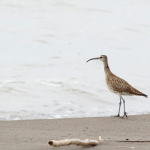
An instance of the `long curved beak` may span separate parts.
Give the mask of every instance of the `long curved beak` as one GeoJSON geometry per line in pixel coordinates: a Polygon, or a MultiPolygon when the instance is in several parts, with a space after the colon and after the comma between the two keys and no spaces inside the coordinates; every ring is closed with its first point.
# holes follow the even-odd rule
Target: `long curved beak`
{"type": "Polygon", "coordinates": [[[86,63],[91,60],[98,59],[100,58],[98,56],[97,58],[93,58],[89,59],[86,63]]]}

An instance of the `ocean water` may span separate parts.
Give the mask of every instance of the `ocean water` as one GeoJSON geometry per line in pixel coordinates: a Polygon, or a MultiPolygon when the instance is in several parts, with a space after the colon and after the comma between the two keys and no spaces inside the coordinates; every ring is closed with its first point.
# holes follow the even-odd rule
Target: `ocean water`
{"type": "MultiPolygon", "coordinates": [[[[108,90],[105,83],[105,76],[102,62],[97,60],[86,63],[88,59],[102,55],[107,55],[112,72],[124,79],[136,88],[146,94],[150,96],[150,21],[149,17],[150,11],[150,1],[144,0],[129,0],[123,1],[113,0],[81,0],[24,0],[1,0],[0,3],[0,120],[48,119],[59,118],[109,116],[117,114],[118,111],[119,97],[108,90]]],[[[130,114],[137,114],[150,113],[150,99],[136,96],[129,97],[123,97],[126,101],[126,111],[130,114]]]]}

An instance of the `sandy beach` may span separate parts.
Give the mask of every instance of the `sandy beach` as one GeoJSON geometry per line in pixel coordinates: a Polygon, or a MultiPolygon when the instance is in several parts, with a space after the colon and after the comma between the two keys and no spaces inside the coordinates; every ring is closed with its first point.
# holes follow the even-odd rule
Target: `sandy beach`
{"type": "Polygon", "coordinates": [[[91,139],[98,139],[98,135],[99,136],[108,141],[102,141],[98,146],[92,147],[88,147],[87,149],[104,150],[108,150],[131,149],[131,147],[135,149],[142,150],[150,150],[150,142],[118,142],[126,139],[133,140],[150,140],[150,115],[136,115],[134,116],[130,116],[127,118],[121,119],[123,118],[108,117],[86,118],[65,119],[35,120],[13,121],[0,121],[0,149],[3,150],[46,150],[53,149],[64,150],[75,149],[73,150],[86,149],[86,147],[72,145],[63,147],[53,148],[46,143],[51,139],[60,140],[68,138],[91,139]]]}

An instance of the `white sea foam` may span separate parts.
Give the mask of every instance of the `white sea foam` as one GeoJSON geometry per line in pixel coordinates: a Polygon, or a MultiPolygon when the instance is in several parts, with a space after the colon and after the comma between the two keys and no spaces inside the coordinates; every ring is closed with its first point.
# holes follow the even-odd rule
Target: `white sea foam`
{"type": "MultiPolygon", "coordinates": [[[[109,92],[105,84],[105,79],[102,62],[96,60],[86,63],[87,60],[93,57],[97,57],[102,54],[107,54],[111,70],[117,75],[123,78],[135,87],[146,94],[150,96],[150,71],[149,67],[150,61],[150,41],[150,21],[149,17],[150,11],[150,1],[140,0],[136,1],[98,0],[93,1],[89,0],[76,1],[70,0],[25,0],[2,0],[0,3],[1,16],[0,31],[0,120],[44,119],[46,118],[51,119],[55,118],[78,117],[108,116],[117,114],[119,99],[115,94],[109,92]]],[[[149,98],[139,97],[125,97],[126,101],[126,109],[129,114],[133,114],[150,113],[149,107],[150,103],[149,98]]]]}

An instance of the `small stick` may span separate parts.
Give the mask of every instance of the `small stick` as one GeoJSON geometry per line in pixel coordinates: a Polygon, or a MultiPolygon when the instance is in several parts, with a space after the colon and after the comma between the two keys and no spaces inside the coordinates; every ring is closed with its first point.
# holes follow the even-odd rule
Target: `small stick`
{"type": "Polygon", "coordinates": [[[136,147],[131,147],[123,146],[119,146],[117,147],[124,148],[129,148],[134,149],[136,147]]]}
{"type": "Polygon", "coordinates": [[[150,142],[149,140],[134,140],[136,141],[132,140],[128,140],[124,141],[117,141],[120,142],[150,142]]]}

